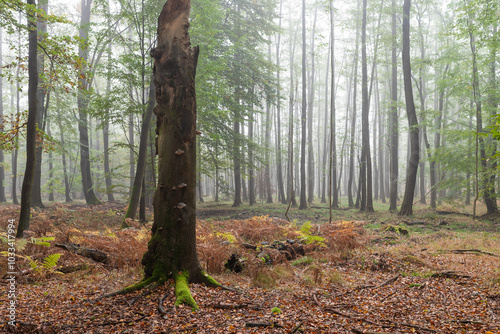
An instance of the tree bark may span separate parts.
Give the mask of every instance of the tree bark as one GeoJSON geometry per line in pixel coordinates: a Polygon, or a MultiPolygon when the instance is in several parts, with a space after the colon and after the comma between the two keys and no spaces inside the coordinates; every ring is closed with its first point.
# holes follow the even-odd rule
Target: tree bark
{"type": "Polygon", "coordinates": [[[307,190],[307,202],[309,205],[312,204],[314,197],[314,186],[315,182],[314,161],[313,136],[312,137],[313,123],[313,119],[314,111],[313,113],[314,103],[315,65],[315,53],[314,44],[316,24],[317,12],[317,7],[316,7],[314,16],[313,25],[311,36],[311,65],[309,85],[309,90],[307,124],[307,144],[308,148],[307,169],[307,181],[308,185],[307,190]]]}
{"type": "Polygon", "coordinates": [[[366,45],[366,20],[367,0],[363,0],[363,13],[361,37],[362,57],[362,143],[361,168],[361,175],[360,180],[361,194],[360,211],[373,212],[372,181],[372,170],[370,154],[369,129],[369,105],[368,82],[367,66],[366,45]]]}
{"type": "Polygon", "coordinates": [[[330,24],[331,34],[330,47],[331,59],[330,57],[331,65],[331,80],[330,87],[331,85],[330,106],[330,146],[330,161],[329,196],[329,210],[330,208],[329,220],[331,223],[332,209],[338,209],[339,205],[338,195],[337,172],[337,161],[336,138],[336,109],[335,78],[335,54],[334,49],[335,45],[334,22],[334,15],[333,0],[330,4],[330,24]]]}
{"type": "Polygon", "coordinates": [[[390,188],[389,193],[390,211],[397,211],[398,183],[399,172],[398,169],[398,150],[399,142],[397,95],[397,41],[396,24],[397,20],[396,11],[396,1],[392,0],[392,63],[391,86],[391,105],[389,117],[389,128],[388,130],[390,138],[390,177],[389,175],[390,188]]]}
{"type": "Polygon", "coordinates": [[[301,122],[301,152],[300,169],[301,175],[300,182],[301,186],[300,193],[300,202],[299,209],[302,210],[307,208],[306,191],[306,149],[307,129],[306,125],[307,111],[307,82],[306,73],[307,69],[306,54],[306,44],[305,11],[305,0],[303,0],[302,3],[302,99],[301,122]]]}
{"type": "MultiPolygon", "coordinates": [[[[326,174],[329,149],[328,133],[328,121],[327,123],[329,113],[328,112],[328,86],[330,69],[329,68],[330,64],[331,50],[331,45],[328,49],[326,64],[325,87],[325,96],[324,113],[323,136],[323,151],[322,153],[323,157],[321,167],[321,203],[326,203],[326,198],[327,180],[328,178],[326,174]]],[[[330,38],[330,44],[332,39],[330,38]]]]}
{"type": "Polygon", "coordinates": [[[184,293],[177,294],[177,304],[184,302],[197,309],[196,303],[190,294],[187,286],[188,282],[202,282],[212,285],[219,285],[203,272],[197,256],[196,247],[196,112],[195,79],[199,48],[191,48],[188,31],[190,6],[190,0],[170,0],[164,5],[158,20],[158,46],[150,52],[154,58],[154,73],[157,105],[154,110],[157,119],[158,185],[154,198],[154,222],[152,228],[152,236],[142,260],[144,266],[145,278],[137,287],[142,287],[153,281],[164,281],[172,275],[176,282],[176,291],[183,289],[184,293]]]}
{"type": "MultiPolygon", "coordinates": [[[[68,202],[67,203],[72,201],[70,194],[71,187],[70,184],[68,176],[67,168],[66,155],[65,143],[64,134],[64,128],[63,128],[61,119],[62,117],[60,108],[57,108],[58,123],[60,136],[60,140],[62,148],[62,157],[63,173],[64,177],[65,193],[65,202],[68,202]]],[[[56,98],[57,100],[57,96],[56,94],[56,98]]]]}
{"type": "MultiPolygon", "coordinates": [[[[6,202],[4,182],[5,178],[4,165],[4,152],[1,148],[0,151],[0,202],[6,202]]],[[[3,85],[2,66],[0,66],[0,127],[2,126],[3,120],[3,85]]],[[[0,46],[0,64],[3,64],[2,49],[0,46]]],[[[0,41],[2,41],[2,29],[0,26],[0,41]]]]}
{"type": "Polygon", "coordinates": [[[29,9],[28,10],[28,34],[29,42],[28,74],[29,78],[28,91],[28,116],[26,140],[26,165],[21,194],[21,202],[20,215],[16,238],[22,238],[25,231],[29,229],[30,223],[31,195],[36,164],[36,132],[37,110],[37,90],[38,82],[37,59],[37,33],[34,10],[36,9],[34,0],[28,0],[29,9]]]}
{"type": "Polygon", "coordinates": [[[413,96],[411,72],[410,51],[410,12],[411,0],[405,0],[403,8],[403,45],[402,54],[403,74],[405,94],[405,98],[407,113],[410,135],[410,157],[407,172],[404,197],[399,214],[405,216],[412,215],[413,203],[418,168],[419,160],[419,132],[418,123],[413,96]]]}
{"type": "MultiPolygon", "coordinates": [[[[349,163],[349,173],[347,193],[348,193],[348,204],[349,208],[356,207],[353,198],[353,190],[352,190],[355,174],[354,164],[355,146],[355,131],[356,127],[357,107],[357,75],[358,65],[359,43],[359,33],[360,27],[358,23],[356,27],[356,43],[354,58],[354,70],[353,75],[354,79],[353,84],[353,109],[351,121],[350,138],[349,163]]],[[[356,17],[359,17],[360,7],[360,0],[357,0],[357,8],[356,17]]],[[[360,20],[355,20],[357,22],[360,20]]]]}
{"type": "MultiPolygon", "coordinates": [[[[137,167],[135,170],[135,175],[130,198],[129,204],[125,218],[135,219],[135,217],[141,194],[141,191],[144,184],[143,180],[145,175],[147,152],[148,140],[150,123],[152,116],[155,103],[155,88],[153,78],[151,78],[148,105],[142,122],[140,139],[139,150],[139,154],[137,162],[137,167]]],[[[121,227],[127,227],[124,220],[121,227]]]]}
{"type": "MultiPolygon", "coordinates": [[[[280,83],[280,51],[281,29],[282,0],[280,0],[279,28],[276,47],[276,60],[277,70],[276,68],[277,86],[276,106],[277,114],[277,153],[277,174],[278,196],[282,204],[286,204],[287,203],[285,194],[284,190],[283,169],[282,159],[281,138],[281,106],[280,83]]],[[[272,202],[272,198],[269,197],[269,189],[268,191],[268,203],[272,202]]]]}
{"type": "MultiPolygon", "coordinates": [[[[45,68],[44,64],[45,58],[44,53],[37,53],[37,60],[38,81],[37,94],[37,128],[43,131],[45,130],[45,122],[47,109],[45,105],[45,98],[47,94],[43,77],[45,68]]],[[[36,157],[37,163],[36,165],[31,196],[31,207],[39,207],[43,208],[44,206],[42,199],[41,186],[42,165],[43,149],[43,145],[42,141],[38,141],[36,149],[36,157]]],[[[37,22],[38,38],[39,43],[44,41],[47,31],[47,23],[40,17],[37,22]]],[[[48,0],[40,0],[38,3],[38,8],[48,14],[48,0]]]]}
{"type": "MultiPolygon", "coordinates": [[[[79,122],[78,127],[79,131],[80,151],[80,167],[82,178],[82,183],[83,191],[87,204],[91,205],[100,203],[100,201],[94,193],[91,174],[90,157],[90,151],[88,131],[87,110],[89,102],[87,96],[90,86],[85,73],[86,66],[83,66],[80,72],[79,81],[79,89],[77,98],[78,102],[79,118],[79,122]]],[[[81,19],[79,31],[79,38],[83,40],[88,40],[88,33],[92,0],[81,0],[81,19]]],[[[79,47],[79,55],[86,64],[88,56],[88,51],[86,47],[79,47]]]]}

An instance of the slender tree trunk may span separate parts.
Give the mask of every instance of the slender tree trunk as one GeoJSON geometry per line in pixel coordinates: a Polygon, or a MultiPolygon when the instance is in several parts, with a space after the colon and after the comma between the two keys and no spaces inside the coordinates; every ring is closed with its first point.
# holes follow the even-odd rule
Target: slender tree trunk
{"type": "MultiPolygon", "coordinates": [[[[277,159],[277,174],[278,196],[281,203],[286,204],[286,198],[284,190],[283,171],[282,157],[281,138],[281,106],[280,83],[280,58],[281,22],[282,4],[282,0],[280,0],[279,30],[277,39],[276,50],[276,61],[277,67],[276,71],[277,85],[276,84],[277,90],[276,103],[277,113],[276,118],[277,116],[277,153],[276,151],[277,159]]],[[[268,204],[269,202],[269,194],[268,196],[268,204]]]]}
{"type": "MultiPolygon", "coordinates": [[[[288,166],[287,183],[288,201],[293,208],[297,206],[295,193],[294,178],[294,144],[294,105],[295,101],[294,88],[294,55],[298,28],[295,32],[294,40],[293,43],[290,43],[290,87],[289,110],[289,118],[288,141],[288,166]]],[[[290,25],[291,23],[291,17],[290,19],[290,25]]]]}
{"type": "Polygon", "coordinates": [[[307,79],[306,75],[307,71],[306,46],[305,9],[305,0],[303,0],[302,3],[302,100],[301,123],[301,156],[300,167],[301,175],[300,204],[299,209],[302,210],[307,208],[306,191],[306,149],[307,129],[306,125],[307,111],[307,79]]]}
{"type": "Polygon", "coordinates": [[[361,175],[360,180],[361,194],[360,211],[373,212],[372,193],[372,170],[370,154],[369,129],[369,106],[368,83],[367,65],[366,46],[366,18],[367,0],[363,0],[363,13],[361,39],[362,55],[362,145],[361,168],[361,175]]]}
{"type": "Polygon", "coordinates": [[[382,203],[386,203],[385,182],[384,173],[385,175],[385,158],[384,160],[385,152],[385,140],[384,142],[385,134],[385,129],[383,119],[385,118],[383,115],[380,100],[379,87],[379,83],[377,82],[375,97],[377,101],[378,109],[378,116],[379,138],[378,136],[379,144],[379,178],[379,191],[380,195],[379,196],[382,203]]]}
{"type": "MultiPolygon", "coordinates": [[[[80,87],[77,98],[78,102],[79,118],[79,124],[78,124],[80,139],[80,168],[82,176],[82,183],[83,191],[87,204],[91,205],[101,203],[94,192],[92,182],[90,160],[90,152],[87,115],[87,110],[89,102],[86,96],[90,87],[85,71],[86,67],[85,66],[80,72],[79,83],[80,87]]],[[[88,40],[88,33],[92,0],[81,0],[81,20],[79,32],[79,36],[81,40],[88,40]]],[[[88,51],[86,47],[79,47],[79,55],[85,63],[87,61],[88,55],[88,51]]]]}
{"type": "Polygon", "coordinates": [[[316,7],[314,16],[311,40],[311,65],[309,85],[309,90],[307,124],[307,147],[308,145],[307,181],[308,185],[307,190],[307,201],[309,205],[313,203],[314,197],[314,186],[315,182],[314,161],[313,136],[312,137],[313,127],[313,119],[314,114],[313,110],[314,106],[315,63],[315,51],[314,46],[316,21],[317,15],[317,7],[316,7]]]}
{"type": "Polygon", "coordinates": [[[330,202],[330,211],[329,220],[331,223],[332,216],[331,209],[338,209],[339,205],[338,195],[337,172],[337,161],[336,138],[336,105],[335,82],[335,52],[334,15],[333,0],[330,4],[330,20],[331,38],[330,42],[331,64],[331,85],[330,108],[330,126],[331,130],[330,137],[330,172],[329,174],[331,178],[329,181],[330,189],[329,204],[330,202]]]}
{"type": "MultiPolygon", "coordinates": [[[[59,129],[61,146],[62,150],[62,157],[63,173],[64,177],[65,193],[65,202],[68,202],[67,203],[72,201],[70,194],[71,187],[69,181],[67,169],[66,153],[65,142],[64,133],[64,129],[61,121],[62,117],[60,108],[57,108],[58,123],[59,129]]],[[[57,100],[57,96],[56,94],[56,98],[57,100]]]]}
{"type": "Polygon", "coordinates": [[[36,164],[36,132],[37,110],[37,88],[38,84],[37,61],[37,32],[35,18],[35,0],[28,0],[28,5],[31,5],[28,9],[28,35],[29,41],[28,74],[29,78],[28,91],[28,116],[26,140],[26,165],[21,194],[21,202],[20,215],[16,238],[22,238],[25,231],[29,229],[30,223],[31,195],[36,164]]]}
{"type": "MultiPolygon", "coordinates": [[[[45,99],[47,92],[43,78],[43,73],[45,69],[44,63],[45,59],[44,52],[37,54],[38,87],[37,90],[37,128],[45,131],[45,122],[46,116],[45,99]]],[[[42,141],[36,146],[36,158],[37,162],[35,170],[31,195],[31,207],[39,207],[43,208],[44,206],[42,199],[41,188],[42,162],[43,150],[42,141]]],[[[37,25],[38,33],[39,31],[38,38],[39,42],[43,42],[45,35],[47,32],[47,23],[42,19],[38,19],[37,25]]],[[[40,0],[38,3],[38,8],[48,14],[48,0],[40,0]]]]}
{"type": "MultiPolygon", "coordinates": [[[[151,118],[155,107],[155,88],[153,78],[151,78],[149,93],[149,98],[147,108],[143,118],[141,130],[139,149],[139,156],[137,162],[137,167],[135,170],[135,175],[130,198],[129,204],[125,218],[135,219],[135,217],[141,194],[141,192],[144,182],[144,178],[146,166],[147,151],[149,132],[151,118]]],[[[126,227],[126,224],[124,220],[121,227],[126,227]]]]}
{"type": "MultiPolygon", "coordinates": [[[[357,72],[358,66],[359,44],[359,33],[360,27],[359,22],[356,27],[356,43],[354,58],[354,70],[353,75],[354,79],[353,86],[353,109],[351,122],[350,139],[349,162],[349,176],[347,194],[348,192],[348,203],[350,209],[356,206],[353,199],[353,191],[352,189],[354,180],[355,172],[354,166],[355,166],[354,158],[355,154],[355,132],[356,128],[357,106],[357,72]]],[[[357,11],[356,17],[359,17],[360,9],[360,0],[357,0],[357,11]]],[[[356,20],[357,22],[360,20],[356,20]]]]}
{"type": "Polygon", "coordinates": [[[398,183],[399,174],[398,167],[398,151],[399,141],[397,95],[397,40],[396,25],[397,21],[396,10],[396,1],[394,0],[392,2],[392,63],[391,96],[391,105],[389,117],[389,123],[390,149],[390,176],[389,180],[390,184],[390,189],[389,193],[390,201],[390,211],[397,211],[398,183]]]}
{"type": "MultiPolygon", "coordinates": [[[[476,107],[476,146],[479,151],[479,156],[476,160],[480,159],[481,181],[484,201],[487,209],[487,214],[498,213],[498,206],[496,202],[496,196],[492,195],[492,189],[494,189],[494,185],[490,184],[490,179],[487,173],[487,163],[485,145],[483,136],[479,134],[484,132],[482,121],[482,109],[481,96],[479,88],[479,77],[477,65],[477,55],[475,37],[471,29],[469,33],[470,37],[470,45],[473,57],[472,72],[473,70],[473,85],[474,99],[476,107]]],[[[476,218],[476,204],[478,197],[478,186],[476,186],[476,197],[474,201],[474,208],[473,217],[476,218]]],[[[478,171],[476,171],[476,183],[479,183],[478,171]]]]}
{"type": "MultiPolygon", "coordinates": [[[[2,149],[0,149],[0,202],[6,202],[5,190],[4,183],[5,179],[4,164],[4,153],[2,149]]],[[[3,111],[3,84],[2,67],[0,64],[0,128],[2,129],[4,112],[3,111]]],[[[0,63],[3,64],[2,49],[0,46],[0,63]]],[[[2,41],[2,27],[0,27],[0,41],[2,41]]]]}
{"type": "MultiPolygon", "coordinates": [[[[323,134],[324,132],[323,139],[324,137],[323,144],[323,149],[322,172],[321,170],[322,175],[321,180],[322,180],[321,193],[321,203],[326,203],[326,194],[327,180],[328,178],[326,174],[327,166],[327,159],[329,155],[330,150],[329,149],[329,142],[327,141],[328,135],[327,136],[328,126],[327,128],[328,122],[328,88],[329,74],[330,70],[329,68],[330,64],[331,50],[331,45],[328,49],[326,69],[325,84],[325,104],[324,106],[325,110],[324,115],[323,134]]],[[[330,37],[330,44],[332,39],[330,37]]]]}
{"type": "MultiPolygon", "coordinates": [[[[102,121],[104,122],[103,131],[103,146],[104,168],[106,191],[108,202],[113,202],[114,200],[113,189],[109,157],[109,120],[110,110],[107,106],[102,121]]],[[[111,67],[112,51],[112,39],[110,39],[108,43],[107,56],[108,64],[106,76],[106,96],[109,96],[111,89],[112,69],[111,67]]],[[[110,15],[109,1],[106,6],[107,6],[107,14],[110,15]]],[[[112,28],[110,22],[108,22],[108,29],[112,28]]]]}
{"type": "MultiPolygon", "coordinates": [[[[267,93],[266,98],[266,108],[265,113],[266,117],[265,122],[265,127],[264,150],[265,155],[264,174],[264,181],[263,179],[268,204],[272,203],[273,201],[271,189],[270,164],[270,142],[272,121],[271,108],[270,109],[271,98],[267,93]]],[[[269,43],[268,48],[268,58],[271,62],[271,43],[269,43]]],[[[277,125],[279,129],[278,134],[281,130],[281,124],[277,125]]],[[[277,103],[280,103],[280,97],[277,98],[277,103]]],[[[278,122],[281,123],[280,116],[278,116],[278,122]]],[[[278,144],[280,151],[281,149],[281,144],[278,144]]],[[[277,74],[279,75],[279,65],[277,74]]],[[[281,141],[281,136],[279,136],[279,141],[281,141]]],[[[282,170],[278,166],[278,171],[282,170]]]]}
{"type": "Polygon", "coordinates": [[[410,54],[410,12],[411,0],[405,0],[403,10],[403,44],[402,55],[403,73],[406,105],[410,136],[410,142],[411,146],[409,164],[407,170],[406,182],[405,187],[405,192],[399,215],[412,215],[413,211],[413,202],[418,168],[419,160],[419,133],[418,122],[413,97],[411,71],[410,54]]]}
{"type": "MultiPolygon", "coordinates": [[[[53,180],[54,175],[53,174],[53,155],[52,151],[49,151],[49,158],[48,156],[49,162],[48,160],[49,166],[49,185],[48,183],[49,189],[49,201],[54,201],[54,197],[53,180]]],[[[46,122],[48,136],[51,137],[50,121],[47,118],[47,124],[46,122]]]]}
{"type": "MultiPolygon", "coordinates": [[[[490,54],[489,86],[487,92],[488,97],[487,100],[487,109],[489,109],[490,123],[491,127],[495,125],[493,121],[494,117],[498,112],[499,100],[497,86],[496,61],[498,49],[498,35],[497,22],[493,22],[493,30],[492,32],[493,38],[496,43],[492,43],[490,54]]],[[[488,137],[488,143],[491,149],[488,153],[488,160],[489,178],[487,187],[489,207],[490,213],[498,213],[497,195],[495,190],[496,176],[498,168],[497,145],[497,141],[493,139],[490,134],[488,137]]]]}
{"type": "MultiPolygon", "coordinates": [[[[251,112],[248,123],[248,131],[249,145],[248,149],[249,159],[249,185],[248,190],[249,200],[249,204],[252,205],[256,204],[255,188],[254,161],[253,143],[254,137],[254,131],[253,127],[254,123],[253,116],[253,104],[251,107],[251,112]]],[[[254,89],[252,86],[252,96],[254,89]]]]}

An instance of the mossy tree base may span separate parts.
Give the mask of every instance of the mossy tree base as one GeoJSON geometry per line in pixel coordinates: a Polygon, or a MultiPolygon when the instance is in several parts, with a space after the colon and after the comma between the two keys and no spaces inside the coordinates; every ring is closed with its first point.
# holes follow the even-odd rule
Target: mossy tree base
{"type": "MultiPolygon", "coordinates": [[[[194,310],[199,310],[199,307],[192,295],[189,288],[190,278],[189,272],[178,272],[177,274],[171,275],[174,280],[174,289],[176,297],[175,305],[176,307],[182,304],[189,306],[194,310]]],[[[105,295],[100,298],[106,298],[120,295],[124,295],[138,291],[148,287],[154,284],[153,290],[167,282],[169,277],[165,276],[154,276],[146,278],[137,283],[126,287],[118,291],[105,295]]],[[[199,275],[195,275],[202,278],[202,281],[196,283],[202,283],[212,287],[219,287],[230,290],[232,290],[223,286],[205,272],[201,271],[199,275]]]]}

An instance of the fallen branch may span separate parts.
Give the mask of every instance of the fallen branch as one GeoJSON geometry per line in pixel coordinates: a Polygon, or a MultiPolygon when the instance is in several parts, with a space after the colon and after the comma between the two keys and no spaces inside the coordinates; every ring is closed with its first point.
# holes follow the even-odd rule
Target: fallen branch
{"type": "Polygon", "coordinates": [[[455,278],[470,278],[471,276],[460,274],[454,271],[446,271],[444,272],[440,272],[432,274],[431,277],[438,278],[438,277],[455,278]]]}
{"type": "Polygon", "coordinates": [[[239,304],[232,304],[220,303],[216,303],[208,306],[218,309],[230,309],[228,310],[235,309],[241,309],[248,308],[256,310],[261,308],[260,306],[256,305],[252,305],[247,303],[239,304]]]}
{"type": "Polygon", "coordinates": [[[169,295],[171,294],[169,293],[168,293],[163,296],[164,297],[159,298],[158,305],[158,309],[161,314],[166,315],[167,313],[163,307],[162,305],[165,298],[169,295]]]}
{"type": "Polygon", "coordinates": [[[438,250],[438,252],[447,253],[464,254],[473,253],[477,253],[484,254],[496,257],[500,257],[500,255],[494,253],[483,251],[479,249],[453,249],[449,250],[438,250]]]}
{"type": "Polygon", "coordinates": [[[257,328],[265,327],[269,327],[284,328],[283,326],[275,322],[269,323],[271,322],[248,322],[244,325],[247,327],[259,327],[257,328]]]}
{"type": "Polygon", "coordinates": [[[101,251],[81,246],[77,244],[55,244],[55,246],[66,249],[67,250],[81,256],[87,257],[97,262],[103,262],[101,263],[107,262],[108,258],[107,254],[101,251]]]}
{"type": "Polygon", "coordinates": [[[87,269],[88,268],[87,264],[81,264],[80,265],[66,266],[58,269],[56,270],[65,274],[87,269]]]}
{"type": "Polygon", "coordinates": [[[394,282],[395,281],[400,277],[399,273],[398,275],[394,275],[396,276],[390,278],[382,283],[376,286],[375,288],[379,288],[394,282]]]}
{"type": "Polygon", "coordinates": [[[303,322],[301,322],[289,333],[292,334],[293,334],[297,332],[303,324],[303,322]]]}

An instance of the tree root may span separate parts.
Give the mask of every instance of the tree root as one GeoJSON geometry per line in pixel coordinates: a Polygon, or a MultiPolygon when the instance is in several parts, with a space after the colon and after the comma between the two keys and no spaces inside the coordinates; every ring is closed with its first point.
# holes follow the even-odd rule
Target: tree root
{"type": "MultiPolygon", "coordinates": [[[[189,287],[189,272],[180,272],[173,275],[175,286],[174,290],[176,297],[175,306],[177,307],[181,304],[185,304],[189,306],[194,310],[200,310],[196,302],[192,296],[189,287]]],[[[95,302],[105,298],[128,294],[152,286],[152,288],[143,295],[147,295],[167,281],[168,277],[164,276],[159,276],[153,275],[152,277],[146,278],[136,284],[129,286],[117,291],[96,298],[95,302]]],[[[232,291],[238,291],[230,287],[224,286],[219,283],[214,279],[203,271],[200,271],[195,277],[194,282],[199,282],[211,287],[218,287],[225,290],[232,291]]],[[[164,310],[161,304],[166,296],[159,300],[159,308],[161,314],[164,310]]]]}

